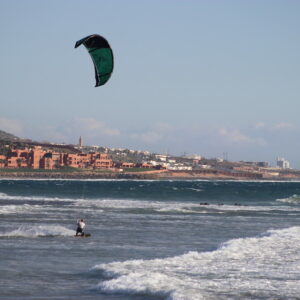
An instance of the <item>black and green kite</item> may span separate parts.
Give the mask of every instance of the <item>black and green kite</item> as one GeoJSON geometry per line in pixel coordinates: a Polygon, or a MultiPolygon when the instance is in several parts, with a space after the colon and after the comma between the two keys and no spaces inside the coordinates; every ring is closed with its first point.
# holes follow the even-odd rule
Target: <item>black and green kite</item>
{"type": "Polygon", "coordinates": [[[75,47],[76,48],[83,44],[88,51],[93,61],[95,70],[96,85],[94,86],[97,87],[103,85],[108,81],[112,73],[114,65],[113,54],[112,50],[106,39],[99,35],[95,34],[86,37],[76,42],[75,47]]]}

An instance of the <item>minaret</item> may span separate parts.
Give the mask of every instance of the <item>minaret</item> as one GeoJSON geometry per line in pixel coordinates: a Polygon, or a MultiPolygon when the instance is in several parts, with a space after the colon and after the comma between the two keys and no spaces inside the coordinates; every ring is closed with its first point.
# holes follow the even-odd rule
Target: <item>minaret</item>
{"type": "Polygon", "coordinates": [[[83,140],[81,135],[79,138],[79,147],[82,147],[83,145],[83,140]]]}

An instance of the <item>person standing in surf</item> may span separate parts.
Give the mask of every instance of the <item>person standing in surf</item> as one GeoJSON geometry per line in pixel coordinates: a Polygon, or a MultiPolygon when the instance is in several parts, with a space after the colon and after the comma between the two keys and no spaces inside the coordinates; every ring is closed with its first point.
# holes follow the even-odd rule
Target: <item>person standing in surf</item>
{"type": "Polygon", "coordinates": [[[77,219],[77,226],[76,235],[77,237],[80,233],[81,236],[84,236],[84,230],[83,232],[85,225],[84,221],[83,219],[79,219],[78,221],[77,219]]]}

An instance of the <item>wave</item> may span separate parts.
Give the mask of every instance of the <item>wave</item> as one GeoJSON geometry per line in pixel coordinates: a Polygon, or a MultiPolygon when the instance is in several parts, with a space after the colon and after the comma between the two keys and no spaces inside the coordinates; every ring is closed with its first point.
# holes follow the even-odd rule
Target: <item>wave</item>
{"type": "Polygon", "coordinates": [[[100,290],[109,293],[115,293],[138,294],[142,293],[165,296],[168,300],[197,299],[258,299],[271,299],[280,298],[285,299],[298,298],[300,291],[300,279],[299,275],[300,263],[300,227],[292,227],[287,229],[277,230],[271,230],[258,237],[234,239],[229,241],[213,252],[191,252],[176,257],[148,260],[134,260],[96,265],[91,269],[95,272],[101,271],[107,279],[97,285],[100,290]]]}
{"type": "MultiPolygon", "coordinates": [[[[137,210],[141,213],[167,213],[190,214],[225,213],[239,211],[251,212],[286,211],[300,211],[300,207],[297,208],[286,205],[278,206],[274,206],[264,205],[260,206],[241,204],[238,203],[234,204],[222,203],[218,204],[210,203],[200,203],[180,201],[164,201],[124,199],[104,198],[93,199],[83,198],[72,198],[41,196],[33,196],[11,195],[4,193],[0,193],[0,201],[5,200],[29,202],[37,201],[38,202],[66,202],[70,203],[70,207],[79,207],[84,210],[97,209],[97,212],[105,210],[124,210],[130,211],[137,210]]],[[[38,209],[38,206],[26,206],[28,203],[19,207],[17,205],[13,206],[0,206],[0,214],[19,212],[30,212],[38,209]]],[[[296,204],[300,202],[300,196],[294,194],[293,196],[285,199],[278,199],[279,202],[292,203],[296,204]]],[[[201,192],[201,189],[193,189],[197,192],[201,192]]],[[[60,209],[65,209],[61,207],[60,209]]]]}
{"type": "MultiPolygon", "coordinates": [[[[98,208],[98,212],[103,209],[122,210],[144,210],[156,212],[163,212],[194,213],[198,212],[193,210],[199,208],[199,204],[190,202],[191,203],[183,202],[173,202],[151,201],[136,200],[118,199],[95,199],[73,198],[75,199],[67,198],[50,197],[40,196],[31,196],[9,195],[4,193],[0,193],[0,200],[22,201],[26,202],[30,201],[49,202],[70,202],[70,206],[77,207],[86,210],[98,208]]],[[[0,213],[17,212],[28,212],[30,208],[35,209],[39,206],[35,205],[29,206],[28,204],[24,204],[23,207],[16,205],[7,205],[0,207],[0,213]]]]}
{"type": "Polygon", "coordinates": [[[6,205],[0,206],[0,215],[3,214],[28,213],[36,211],[41,209],[45,207],[43,207],[39,205],[34,205],[25,204],[21,205],[6,205]]]}
{"type": "Polygon", "coordinates": [[[71,230],[62,226],[49,225],[39,225],[33,226],[27,225],[23,225],[19,227],[19,228],[9,232],[4,233],[0,233],[0,237],[25,237],[29,238],[38,237],[44,237],[63,236],[74,236],[74,230],[71,230]]]}
{"type": "MultiPolygon", "coordinates": [[[[32,196],[10,195],[4,193],[0,193],[0,200],[22,201],[26,202],[30,201],[49,202],[69,202],[72,207],[80,207],[85,210],[97,208],[99,210],[109,209],[116,210],[144,210],[144,212],[165,213],[199,214],[216,213],[225,213],[231,211],[273,211],[277,210],[288,211],[295,211],[295,208],[287,206],[259,206],[235,204],[217,204],[188,202],[170,201],[154,201],[122,199],[116,199],[110,198],[102,199],[66,198],[39,196],[32,196]]],[[[33,205],[29,206],[24,205],[19,207],[17,205],[13,206],[0,206],[0,213],[27,212],[31,210],[37,210],[38,206],[33,205]]],[[[294,195],[295,196],[285,199],[278,199],[277,201],[285,202],[300,203],[300,196],[294,195]]]]}
{"type": "Polygon", "coordinates": [[[186,188],[186,190],[191,190],[197,192],[203,192],[204,190],[205,189],[195,188],[186,188]]]}
{"type": "Polygon", "coordinates": [[[277,199],[278,202],[281,202],[295,204],[300,204],[300,195],[295,194],[290,197],[281,199],[277,199]]]}
{"type": "Polygon", "coordinates": [[[93,199],[95,200],[87,199],[80,199],[75,202],[72,205],[76,207],[80,207],[84,209],[91,208],[91,207],[103,210],[115,210],[132,211],[136,213],[167,213],[190,214],[204,214],[208,213],[207,210],[201,208],[198,203],[188,202],[180,202],[170,201],[166,202],[160,201],[148,201],[136,200],[114,199],[93,199]]]}
{"type": "Polygon", "coordinates": [[[65,198],[54,197],[38,196],[31,196],[13,195],[9,195],[5,193],[0,193],[0,200],[6,200],[25,201],[57,201],[72,202],[77,199],[65,198]]]}
{"type": "Polygon", "coordinates": [[[287,206],[256,206],[252,205],[230,204],[216,204],[204,203],[169,201],[148,201],[138,200],[116,199],[77,199],[72,205],[76,207],[91,208],[119,210],[143,210],[148,212],[150,211],[158,213],[182,213],[195,214],[218,213],[222,213],[234,211],[254,211],[258,212],[279,211],[277,210],[286,211],[295,211],[295,208],[287,206]]]}
{"type": "Polygon", "coordinates": [[[234,211],[255,211],[259,212],[278,211],[291,211],[295,212],[296,211],[300,211],[300,208],[298,209],[293,208],[295,207],[283,206],[264,206],[266,205],[258,206],[253,205],[233,204],[208,204],[202,205],[204,204],[200,205],[210,210],[234,211]]]}

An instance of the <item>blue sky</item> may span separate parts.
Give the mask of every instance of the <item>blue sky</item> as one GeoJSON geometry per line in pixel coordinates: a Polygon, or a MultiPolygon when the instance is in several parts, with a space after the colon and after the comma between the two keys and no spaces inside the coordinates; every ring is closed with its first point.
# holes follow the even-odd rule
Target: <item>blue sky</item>
{"type": "Polygon", "coordinates": [[[0,129],[4,130],[22,137],[41,141],[77,143],[79,136],[83,136],[85,144],[118,147],[172,154],[198,154],[207,157],[222,157],[225,151],[230,160],[268,161],[274,165],[277,156],[282,156],[289,160],[292,166],[300,169],[300,121],[299,117],[300,79],[300,1],[283,0],[213,1],[140,0],[78,1],[37,1],[0,0],[0,77],[1,83],[0,106],[0,129]],[[115,68],[111,79],[105,86],[94,88],[95,81],[92,62],[84,47],[73,49],[76,41],[94,32],[103,35],[112,46],[115,58],[115,68]]]}

